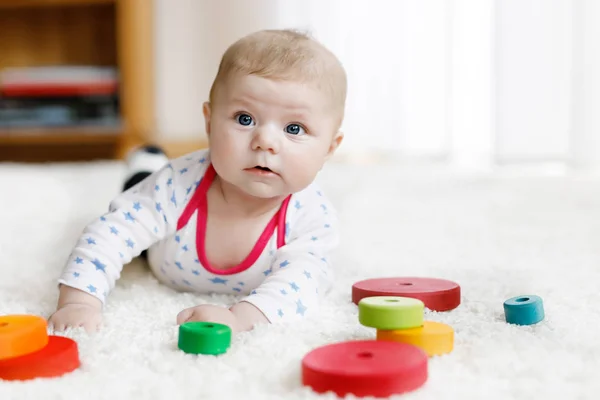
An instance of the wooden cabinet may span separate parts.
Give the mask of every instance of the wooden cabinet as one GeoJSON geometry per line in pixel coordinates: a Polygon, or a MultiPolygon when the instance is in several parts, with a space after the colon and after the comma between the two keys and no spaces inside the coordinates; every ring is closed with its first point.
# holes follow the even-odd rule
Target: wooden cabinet
{"type": "Polygon", "coordinates": [[[41,127],[0,129],[0,161],[60,161],[120,158],[134,145],[151,140],[154,128],[153,25],[153,0],[0,0],[0,69],[14,67],[57,66],[105,66],[116,67],[119,75],[119,110],[121,125],[112,129],[88,127],[47,128],[41,127]]]}

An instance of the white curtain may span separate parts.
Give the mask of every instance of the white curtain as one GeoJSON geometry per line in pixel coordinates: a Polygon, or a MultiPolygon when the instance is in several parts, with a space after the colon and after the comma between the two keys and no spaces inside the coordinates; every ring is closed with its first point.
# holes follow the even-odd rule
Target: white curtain
{"type": "Polygon", "coordinates": [[[291,0],[156,0],[158,20],[157,38],[157,103],[159,136],[186,139],[202,133],[201,104],[205,99],[221,53],[233,40],[256,29],[289,27],[309,30],[336,53],[345,65],[349,76],[349,97],[345,124],[346,140],[340,151],[348,155],[374,154],[397,158],[434,159],[465,167],[486,168],[509,163],[557,163],[569,167],[600,168],[600,2],[596,0],[291,0]]]}

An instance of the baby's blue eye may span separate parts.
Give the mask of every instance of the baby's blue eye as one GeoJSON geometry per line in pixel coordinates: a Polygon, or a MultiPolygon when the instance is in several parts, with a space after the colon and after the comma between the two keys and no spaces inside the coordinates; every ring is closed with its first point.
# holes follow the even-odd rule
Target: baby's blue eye
{"type": "Polygon", "coordinates": [[[238,123],[244,126],[248,126],[253,124],[253,120],[252,117],[247,114],[239,114],[236,118],[238,123]]]}
{"type": "Polygon", "coordinates": [[[290,134],[294,135],[298,135],[304,132],[304,128],[297,124],[290,124],[286,126],[285,131],[290,134]]]}

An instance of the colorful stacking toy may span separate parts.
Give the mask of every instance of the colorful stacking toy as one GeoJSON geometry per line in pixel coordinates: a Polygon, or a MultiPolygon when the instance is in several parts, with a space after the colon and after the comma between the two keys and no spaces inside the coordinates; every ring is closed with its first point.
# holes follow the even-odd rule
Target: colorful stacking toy
{"type": "Polygon", "coordinates": [[[226,352],[230,346],[232,333],[231,328],[227,325],[209,322],[192,321],[184,323],[180,325],[179,329],[178,348],[186,353],[195,354],[214,355],[218,355],[226,352]]]}
{"type": "Polygon", "coordinates": [[[302,380],[303,384],[310,387],[317,393],[323,393],[331,391],[342,397],[348,394],[363,397],[371,396],[376,397],[386,397],[411,391],[417,389],[425,383],[428,377],[428,361],[426,355],[416,347],[400,343],[370,340],[337,343],[320,347],[308,353],[302,360],[302,380]]]}
{"type": "Polygon", "coordinates": [[[539,296],[533,295],[525,295],[511,298],[507,300],[503,304],[506,322],[518,325],[532,325],[541,322],[545,316],[543,302],[539,296]]]}
{"type": "Polygon", "coordinates": [[[377,340],[398,342],[413,345],[420,348],[429,356],[446,354],[453,350],[454,332],[452,328],[446,324],[424,320],[424,303],[418,299],[395,296],[376,296],[362,298],[359,302],[359,321],[365,326],[376,328],[376,336],[377,340]]]}
{"type": "Polygon", "coordinates": [[[456,308],[460,305],[461,299],[461,293],[460,286],[456,283],[445,279],[418,277],[397,277],[393,278],[386,278],[368,279],[355,283],[352,287],[352,299],[355,304],[358,304],[362,298],[378,296],[396,296],[413,298],[421,300],[427,308],[433,311],[448,311],[456,308]]]}
{"type": "Polygon", "coordinates": [[[79,368],[80,363],[77,343],[69,338],[57,336],[48,336],[47,331],[47,324],[44,318],[33,315],[6,315],[0,317],[0,380],[28,380],[38,378],[58,377],[79,368]]]}

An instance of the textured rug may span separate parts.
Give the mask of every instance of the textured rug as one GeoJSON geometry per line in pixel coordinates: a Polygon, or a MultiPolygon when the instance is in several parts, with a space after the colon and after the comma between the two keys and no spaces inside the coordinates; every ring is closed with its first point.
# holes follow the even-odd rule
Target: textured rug
{"type": "MultiPolygon", "coordinates": [[[[347,340],[375,338],[375,331],[358,324],[357,309],[350,301],[351,284],[364,278],[391,276],[427,276],[451,279],[462,285],[462,305],[447,313],[426,312],[426,319],[447,323],[455,329],[455,350],[450,354],[429,359],[429,379],[420,390],[398,397],[405,399],[597,399],[600,392],[600,346],[597,335],[600,322],[600,178],[584,177],[458,175],[435,169],[418,169],[405,166],[331,164],[318,178],[338,208],[344,229],[336,268],[338,279],[319,317],[291,326],[263,326],[235,337],[231,349],[219,358],[186,355],[177,349],[176,315],[182,308],[206,302],[225,304],[234,298],[177,293],[159,284],[138,260],[127,266],[106,310],[103,331],[91,336],[77,330],[64,333],[78,342],[82,368],[61,378],[19,382],[0,382],[0,399],[195,399],[287,399],[336,398],[331,393],[319,396],[300,384],[301,357],[318,346],[347,340]],[[543,298],[547,319],[534,326],[513,326],[504,321],[502,301],[520,294],[536,294],[543,298]]],[[[122,164],[109,162],[72,165],[0,165],[0,314],[30,313],[48,316],[54,309],[57,297],[55,280],[79,233],[90,219],[106,210],[108,202],[118,191],[125,171],[122,164]]]]}

